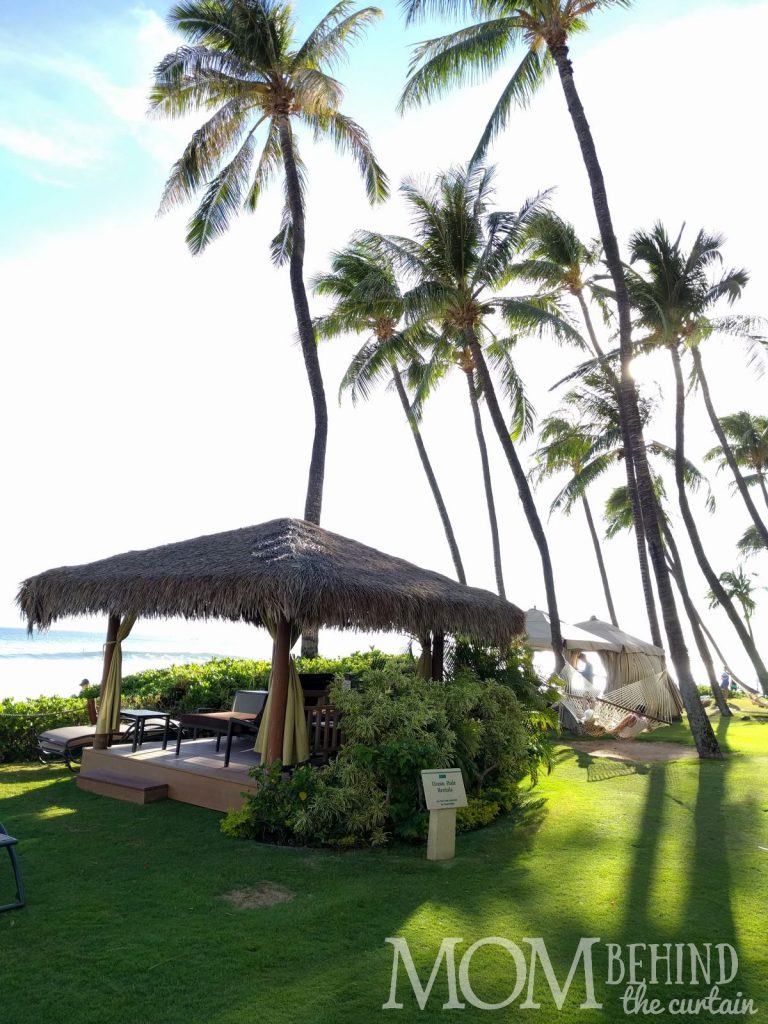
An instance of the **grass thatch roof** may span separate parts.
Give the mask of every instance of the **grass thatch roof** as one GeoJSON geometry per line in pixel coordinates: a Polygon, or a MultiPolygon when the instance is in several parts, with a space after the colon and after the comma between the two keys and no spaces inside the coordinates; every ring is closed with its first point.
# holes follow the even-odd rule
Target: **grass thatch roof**
{"type": "Polygon", "coordinates": [[[85,565],[54,568],[23,582],[16,599],[30,627],[46,628],[63,616],[138,612],[140,617],[216,618],[261,624],[264,616],[274,620],[283,615],[306,629],[328,626],[364,630],[406,631],[418,636],[430,631],[467,634],[481,641],[501,644],[524,632],[524,615],[516,606],[487,591],[469,587],[302,520],[280,519],[258,525],[140,551],[128,552],[85,565]]]}

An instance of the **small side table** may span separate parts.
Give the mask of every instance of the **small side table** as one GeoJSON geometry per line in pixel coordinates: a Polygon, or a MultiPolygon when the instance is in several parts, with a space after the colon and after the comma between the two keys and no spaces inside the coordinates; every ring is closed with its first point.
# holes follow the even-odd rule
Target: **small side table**
{"type": "Polygon", "coordinates": [[[163,712],[155,710],[140,709],[120,710],[120,718],[132,720],[135,726],[132,748],[132,753],[136,752],[137,748],[143,744],[145,724],[147,720],[156,719],[164,719],[164,727],[162,749],[166,750],[171,716],[170,712],[163,712]]]}

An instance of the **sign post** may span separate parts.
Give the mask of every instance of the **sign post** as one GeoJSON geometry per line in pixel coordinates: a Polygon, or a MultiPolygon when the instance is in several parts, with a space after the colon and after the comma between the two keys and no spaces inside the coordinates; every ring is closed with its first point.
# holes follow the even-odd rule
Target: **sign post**
{"type": "Polygon", "coordinates": [[[455,852],[456,808],[468,806],[461,769],[429,769],[421,772],[427,808],[430,812],[427,854],[427,859],[434,861],[453,859],[455,852]]]}

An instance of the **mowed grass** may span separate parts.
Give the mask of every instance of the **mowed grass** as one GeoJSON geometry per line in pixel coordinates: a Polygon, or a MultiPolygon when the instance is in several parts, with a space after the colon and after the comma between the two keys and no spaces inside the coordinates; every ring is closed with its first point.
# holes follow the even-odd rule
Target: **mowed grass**
{"type": "MultiPolygon", "coordinates": [[[[0,1021],[4,1024],[193,1024],[367,1024],[371,1021],[532,1020],[615,1024],[625,1018],[619,1001],[623,987],[605,987],[605,956],[596,953],[597,994],[604,1009],[579,1011],[584,985],[576,981],[561,1012],[556,1011],[546,987],[537,986],[543,1009],[533,1013],[514,1006],[495,1014],[476,1009],[442,1011],[447,989],[441,973],[426,1009],[421,1012],[403,977],[398,991],[405,1009],[382,1011],[389,992],[392,958],[386,936],[407,937],[422,979],[426,981],[440,943],[447,936],[462,936],[459,954],[474,940],[497,934],[521,944],[523,937],[543,937],[562,982],[581,936],[599,936],[603,943],[730,942],[738,949],[741,969],[732,987],[755,1000],[758,1020],[768,1019],[768,953],[765,942],[768,848],[768,726],[734,720],[725,727],[729,748],[739,752],[720,762],[637,765],[598,760],[562,747],[555,772],[541,782],[525,815],[458,839],[458,857],[446,865],[426,863],[423,848],[394,847],[380,851],[342,853],[278,848],[233,841],[219,834],[217,813],[171,802],[139,807],[80,792],[67,772],[33,765],[0,769],[0,818],[19,839],[29,903],[23,911],[0,915],[0,1021]],[[235,909],[221,896],[265,882],[277,884],[296,894],[292,901],[258,909],[235,909]]],[[[486,948],[473,959],[471,980],[478,997],[490,1002],[503,1001],[515,978],[508,955],[486,948]]],[[[0,859],[0,899],[11,889],[8,868],[0,859]]],[[[705,986],[661,995],[706,994],[705,986]]]]}
{"type": "MultiPolygon", "coordinates": [[[[722,750],[727,753],[760,755],[768,753],[768,712],[753,705],[746,699],[737,699],[728,703],[734,713],[731,717],[724,718],[716,711],[710,716],[714,731],[722,750]]],[[[686,718],[683,721],[640,735],[639,740],[652,742],[661,741],[676,742],[694,745],[694,741],[686,718]]]]}

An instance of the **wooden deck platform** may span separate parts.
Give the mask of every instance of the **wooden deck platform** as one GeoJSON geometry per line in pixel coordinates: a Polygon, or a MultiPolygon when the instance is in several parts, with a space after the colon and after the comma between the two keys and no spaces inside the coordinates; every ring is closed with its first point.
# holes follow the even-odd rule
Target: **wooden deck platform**
{"type": "Polygon", "coordinates": [[[160,743],[146,743],[133,754],[130,745],[117,745],[105,750],[85,749],[82,762],[83,788],[97,789],[87,786],[87,777],[89,772],[107,775],[114,781],[124,778],[129,786],[131,781],[167,787],[168,798],[219,811],[225,811],[242,806],[244,792],[256,792],[256,783],[247,773],[250,768],[259,762],[259,755],[253,751],[253,737],[234,740],[229,768],[224,768],[224,739],[219,754],[215,749],[215,739],[209,738],[183,741],[179,758],[175,757],[175,744],[170,743],[164,752],[160,743]]]}

